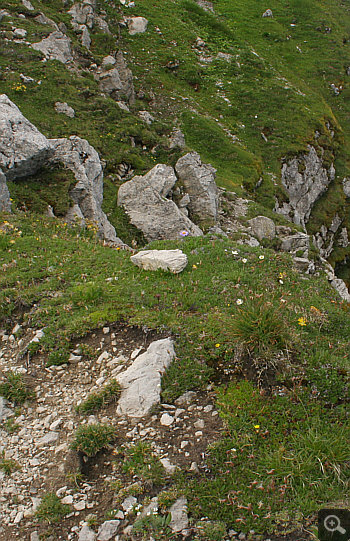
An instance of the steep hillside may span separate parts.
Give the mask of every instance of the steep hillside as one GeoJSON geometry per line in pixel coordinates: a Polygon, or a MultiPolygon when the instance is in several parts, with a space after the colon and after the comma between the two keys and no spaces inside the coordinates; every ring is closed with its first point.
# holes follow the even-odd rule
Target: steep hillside
{"type": "Polygon", "coordinates": [[[348,508],[349,467],[347,411],[349,400],[350,264],[350,6],[339,0],[272,0],[265,6],[258,0],[84,0],[4,0],[0,10],[0,452],[0,539],[101,541],[105,540],[308,541],[317,536],[317,512],[323,508],[348,508]],[[176,271],[138,269],[129,258],[139,250],[182,250],[170,253],[176,271]]]}

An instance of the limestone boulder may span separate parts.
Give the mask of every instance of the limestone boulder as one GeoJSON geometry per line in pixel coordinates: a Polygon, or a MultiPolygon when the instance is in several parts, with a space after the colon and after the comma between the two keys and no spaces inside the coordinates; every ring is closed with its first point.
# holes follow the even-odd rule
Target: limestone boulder
{"type": "MultiPolygon", "coordinates": [[[[5,95],[0,95],[0,168],[8,181],[23,177],[32,175],[37,172],[49,158],[53,151],[52,145],[46,137],[30,122],[26,119],[15,104],[5,95]]],[[[3,180],[0,179],[1,190],[6,196],[6,190],[3,180]]]]}
{"type": "Polygon", "coordinates": [[[173,341],[169,338],[165,338],[151,343],[146,352],[138,356],[127,370],[116,377],[122,388],[121,396],[118,402],[117,411],[118,415],[124,415],[133,418],[141,418],[148,414],[153,406],[158,403],[160,399],[161,383],[161,377],[170,365],[175,356],[173,341]]]}
{"type": "Polygon", "coordinates": [[[263,216],[258,216],[248,221],[249,225],[250,225],[252,234],[260,240],[264,238],[271,239],[275,238],[276,234],[276,228],[273,220],[267,217],[263,216]]]}
{"type": "Polygon", "coordinates": [[[218,220],[218,211],[219,199],[217,186],[215,182],[215,175],[216,171],[211,165],[203,164],[199,154],[195,152],[191,152],[180,158],[176,164],[175,169],[179,180],[190,197],[190,201],[188,208],[191,216],[196,218],[200,222],[205,222],[213,225],[218,220]]]}
{"type": "Polygon", "coordinates": [[[75,110],[65,102],[56,102],[55,104],[55,108],[56,112],[61,113],[59,114],[64,114],[69,117],[72,118],[76,117],[75,116],[75,110]]]}
{"type": "Polygon", "coordinates": [[[191,236],[199,236],[203,234],[202,230],[197,226],[186,216],[181,211],[173,201],[165,198],[177,180],[172,167],[159,164],[144,176],[137,176],[120,186],[118,196],[118,205],[122,206],[128,215],[132,224],[142,231],[148,241],[160,239],[176,239],[181,237],[181,232],[184,231],[191,236]]]}
{"type": "Polygon", "coordinates": [[[174,533],[177,533],[187,529],[189,524],[188,515],[188,511],[187,500],[185,497],[181,497],[172,505],[170,509],[171,519],[169,526],[174,533]]]}
{"type": "Polygon", "coordinates": [[[131,256],[131,261],[136,265],[146,270],[152,270],[152,271],[160,269],[171,272],[175,274],[182,272],[187,265],[188,261],[187,256],[181,250],[178,249],[174,250],[145,250],[131,256]]]}
{"type": "Polygon", "coordinates": [[[114,228],[110,223],[101,208],[103,197],[103,171],[101,162],[98,153],[87,141],[76,136],[71,136],[70,138],[54,139],[50,140],[54,149],[54,154],[50,161],[53,163],[59,163],[63,164],[74,173],[77,183],[70,194],[74,202],[79,208],[84,219],[96,224],[100,237],[109,242],[117,244],[122,244],[122,242],[117,236],[114,228]]]}
{"type": "Polygon", "coordinates": [[[303,257],[307,257],[310,243],[310,240],[308,235],[304,233],[300,232],[301,233],[296,233],[292,235],[288,235],[281,239],[281,250],[294,254],[298,252],[303,252],[303,257]]]}
{"type": "Polygon", "coordinates": [[[144,33],[147,29],[148,21],[146,18],[142,17],[132,17],[127,19],[128,30],[130,35],[134,35],[140,33],[144,33]]]}
{"type": "Polygon", "coordinates": [[[96,3],[96,0],[86,0],[82,2],[74,4],[68,12],[72,17],[72,23],[78,25],[86,25],[89,29],[93,28],[96,3]]]}
{"type": "Polygon", "coordinates": [[[98,82],[100,90],[110,96],[117,101],[126,99],[128,103],[132,104],[135,100],[135,92],[133,82],[133,76],[131,71],[127,66],[122,52],[120,50],[115,57],[111,56],[107,57],[109,59],[108,63],[104,62],[100,68],[95,72],[94,77],[98,82]],[[114,65],[112,69],[107,69],[108,64],[114,65]]]}
{"type": "Polygon", "coordinates": [[[56,31],[51,33],[48,37],[39,42],[31,44],[31,47],[36,50],[41,52],[47,60],[57,60],[65,64],[73,62],[73,56],[72,52],[70,39],[66,35],[59,31],[56,31]]]}

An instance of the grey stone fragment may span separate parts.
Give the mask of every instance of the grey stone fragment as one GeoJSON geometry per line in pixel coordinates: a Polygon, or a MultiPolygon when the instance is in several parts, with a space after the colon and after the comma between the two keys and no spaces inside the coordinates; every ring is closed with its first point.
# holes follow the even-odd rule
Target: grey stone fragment
{"type": "MultiPolygon", "coordinates": [[[[24,117],[18,108],[5,94],[0,95],[0,167],[7,180],[12,180],[34,174],[46,163],[53,151],[52,147],[48,139],[38,131],[36,127],[24,117]]],[[[3,186],[2,190],[5,194],[6,190],[3,186]]]]}
{"type": "Polygon", "coordinates": [[[122,206],[128,215],[132,224],[143,232],[148,241],[159,239],[179,239],[182,231],[186,231],[191,236],[199,236],[203,234],[200,228],[197,226],[182,213],[173,201],[167,199],[162,195],[169,192],[171,184],[177,180],[172,169],[162,164],[159,164],[144,176],[137,176],[120,186],[118,194],[118,205],[122,206]]]}
{"type": "Polygon", "coordinates": [[[3,174],[1,170],[0,171],[0,212],[9,212],[11,211],[11,207],[10,194],[7,186],[6,179],[5,175],[3,174]]]}
{"type": "Polygon", "coordinates": [[[97,541],[108,541],[114,537],[118,530],[120,524],[120,520],[110,520],[105,522],[101,525],[101,526],[98,531],[97,537],[97,541]]]}
{"type": "Polygon", "coordinates": [[[39,535],[37,531],[35,531],[30,534],[30,541],[40,541],[39,535]]]}
{"type": "Polygon", "coordinates": [[[155,120],[153,116],[147,111],[139,111],[138,115],[146,124],[151,125],[154,121],[155,120]]]}
{"type": "Polygon", "coordinates": [[[8,407],[8,404],[6,399],[2,397],[0,397],[0,423],[4,421],[9,417],[13,415],[13,414],[12,410],[8,407]]]}
{"type": "Polygon", "coordinates": [[[181,497],[172,505],[169,511],[171,514],[171,520],[169,526],[173,532],[180,532],[188,528],[189,520],[188,522],[187,505],[187,500],[185,497],[181,497]]]}
{"type": "Polygon", "coordinates": [[[33,11],[35,9],[29,0],[22,0],[22,3],[26,9],[31,10],[29,11],[33,11]]]}
{"type": "Polygon", "coordinates": [[[169,149],[178,148],[183,149],[186,145],[185,141],[185,137],[183,133],[180,129],[175,128],[172,132],[169,138],[169,149]]]}
{"type": "Polygon", "coordinates": [[[91,39],[89,31],[87,26],[86,25],[82,25],[81,30],[81,41],[82,45],[88,49],[90,49],[91,43],[91,39]]]}
{"type": "Polygon", "coordinates": [[[346,178],[344,178],[343,181],[343,190],[346,197],[350,197],[350,179],[346,178]]]}
{"type": "Polygon", "coordinates": [[[83,2],[74,4],[68,12],[72,17],[72,23],[79,25],[85,25],[90,28],[92,28],[94,23],[94,10],[96,3],[94,0],[86,0],[83,2]]]}
{"type": "Polygon", "coordinates": [[[276,235],[276,228],[273,220],[267,217],[263,216],[258,216],[248,221],[248,222],[252,230],[252,234],[260,240],[264,239],[262,238],[273,239],[276,235]]]}
{"type": "Polygon", "coordinates": [[[94,22],[95,26],[98,28],[103,32],[107,34],[111,34],[108,24],[101,16],[95,15],[94,22]]]}
{"type": "Polygon", "coordinates": [[[128,29],[130,35],[134,35],[139,33],[143,33],[147,30],[148,20],[143,17],[132,17],[127,19],[128,29]]]}
{"type": "Polygon", "coordinates": [[[181,250],[177,249],[175,250],[145,250],[134,255],[129,259],[136,265],[146,270],[154,271],[160,269],[171,272],[175,274],[182,272],[187,265],[188,261],[187,256],[181,250]]]}
{"type": "Polygon", "coordinates": [[[196,393],[193,391],[187,391],[175,400],[175,404],[178,405],[191,404],[189,403],[193,402],[196,396],[196,393]]]}
{"type": "Polygon", "coordinates": [[[65,102],[56,102],[55,104],[55,108],[56,112],[64,114],[69,117],[72,118],[76,117],[75,116],[75,112],[74,109],[65,102]]]}
{"type": "Polygon", "coordinates": [[[39,24],[46,24],[54,28],[55,28],[55,30],[59,31],[59,28],[57,24],[51,19],[46,16],[42,13],[41,13],[34,18],[39,24]]]}
{"type": "Polygon", "coordinates": [[[175,356],[173,341],[169,338],[165,338],[151,343],[146,352],[138,356],[130,367],[124,372],[116,377],[123,389],[117,407],[117,414],[124,415],[134,418],[141,418],[148,414],[152,407],[159,402],[160,398],[161,384],[161,376],[171,363],[175,356]]]}
{"type": "Polygon", "coordinates": [[[218,190],[215,181],[215,176],[216,170],[210,165],[203,164],[199,154],[195,152],[191,152],[180,158],[176,164],[175,169],[179,179],[190,197],[191,201],[188,207],[191,214],[196,217],[201,221],[212,223],[216,223],[218,216],[218,190]]]}
{"type": "Polygon", "coordinates": [[[302,232],[287,236],[281,239],[281,250],[291,253],[295,253],[302,250],[307,257],[310,242],[309,237],[306,233],[300,233],[302,232]]]}
{"type": "Polygon", "coordinates": [[[50,431],[38,440],[37,445],[38,446],[40,447],[50,445],[54,443],[58,440],[59,436],[59,433],[57,432],[52,432],[50,431]]]}
{"type": "Polygon", "coordinates": [[[57,31],[52,33],[46,38],[39,42],[31,44],[31,47],[36,50],[42,52],[46,59],[51,60],[57,60],[65,64],[73,61],[73,58],[70,39],[60,31],[57,31]]]}
{"type": "Polygon", "coordinates": [[[90,529],[88,525],[84,525],[82,529],[80,530],[79,534],[78,541],[96,541],[96,535],[94,531],[90,529]]]}
{"type": "Polygon", "coordinates": [[[214,7],[213,2],[212,2],[209,0],[196,0],[196,3],[206,11],[209,12],[214,12],[214,7]]]}
{"type": "Polygon", "coordinates": [[[262,17],[273,17],[273,14],[271,9],[267,9],[263,14],[262,17]]]}

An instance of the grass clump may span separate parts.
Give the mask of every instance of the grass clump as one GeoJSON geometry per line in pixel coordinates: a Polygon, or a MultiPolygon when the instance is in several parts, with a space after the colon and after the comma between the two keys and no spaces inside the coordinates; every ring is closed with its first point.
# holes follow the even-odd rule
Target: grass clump
{"type": "Polygon", "coordinates": [[[35,393],[28,388],[23,379],[23,374],[17,374],[12,371],[6,373],[4,382],[0,384],[0,396],[2,396],[6,399],[16,404],[23,404],[26,400],[31,399],[35,397],[35,393]]]}
{"type": "Polygon", "coordinates": [[[148,480],[158,484],[164,476],[164,469],[159,460],[153,453],[149,444],[142,441],[128,448],[124,451],[125,455],[123,466],[123,471],[133,476],[137,476],[143,481],[148,480]]]}
{"type": "Polygon", "coordinates": [[[49,493],[44,495],[38,508],[35,515],[40,522],[46,522],[50,524],[54,524],[60,522],[62,518],[68,514],[71,510],[70,506],[66,504],[62,504],[59,498],[53,493],[49,493]]]}
{"type": "Polygon", "coordinates": [[[98,452],[107,447],[108,447],[115,438],[115,428],[106,424],[95,423],[97,424],[81,425],[76,431],[74,440],[71,444],[71,449],[88,457],[94,457],[98,452]]]}
{"type": "Polygon", "coordinates": [[[15,460],[9,459],[4,458],[4,452],[2,458],[0,458],[0,471],[2,471],[7,475],[9,475],[16,471],[20,469],[20,466],[15,460]]]}
{"type": "Polygon", "coordinates": [[[77,406],[76,407],[76,412],[84,414],[88,414],[99,410],[105,406],[117,400],[120,393],[120,386],[118,382],[113,378],[109,383],[104,386],[100,391],[96,392],[90,394],[87,399],[77,406]]]}

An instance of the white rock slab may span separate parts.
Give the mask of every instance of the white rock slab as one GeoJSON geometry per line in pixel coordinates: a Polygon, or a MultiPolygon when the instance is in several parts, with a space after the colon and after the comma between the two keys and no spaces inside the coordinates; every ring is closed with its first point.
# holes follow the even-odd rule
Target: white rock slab
{"type": "Polygon", "coordinates": [[[187,256],[181,250],[177,249],[178,250],[145,250],[131,256],[131,261],[136,265],[146,270],[156,270],[160,269],[171,272],[175,274],[182,272],[187,265],[188,261],[187,256]]]}
{"type": "Polygon", "coordinates": [[[188,528],[187,500],[185,497],[181,497],[171,506],[170,510],[171,516],[171,520],[169,525],[173,532],[180,532],[183,530],[188,528]]]}
{"type": "Polygon", "coordinates": [[[175,354],[173,342],[170,338],[166,338],[151,343],[146,352],[138,356],[130,367],[124,372],[116,377],[123,389],[117,407],[117,414],[135,418],[140,418],[148,414],[153,406],[160,402],[161,381],[161,377],[174,358],[175,354]]]}
{"type": "Polygon", "coordinates": [[[142,17],[132,17],[127,20],[129,33],[130,35],[134,35],[138,33],[143,33],[147,30],[148,21],[146,18],[142,17]]]}

